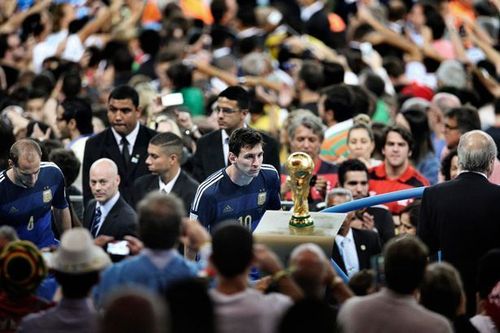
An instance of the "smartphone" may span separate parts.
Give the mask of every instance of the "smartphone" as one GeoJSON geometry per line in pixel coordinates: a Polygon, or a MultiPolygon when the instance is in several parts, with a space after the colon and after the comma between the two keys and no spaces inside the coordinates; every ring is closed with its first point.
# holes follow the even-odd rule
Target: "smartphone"
{"type": "Polygon", "coordinates": [[[384,259],[382,255],[377,255],[372,257],[371,256],[370,262],[371,260],[371,268],[375,271],[376,275],[376,282],[378,286],[384,286],[385,284],[385,278],[384,263],[384,259]]]}
{"type": "Polygon", "coordinates": [[[112,255],[116,255],[125,256],[130,254],[130,250],[128,246],[128,242],[125,240],[121,241],[108,243],[106,251],[108,253],[112,255]]]}
{"type": "Polygon", "coordinates": [[[167,94],[162,96],[161,99],[162,106],[167,107],[171,106],[182,105],[184,102],[183,97],[181,93],[170,93],[172,94],[167,94]]]}

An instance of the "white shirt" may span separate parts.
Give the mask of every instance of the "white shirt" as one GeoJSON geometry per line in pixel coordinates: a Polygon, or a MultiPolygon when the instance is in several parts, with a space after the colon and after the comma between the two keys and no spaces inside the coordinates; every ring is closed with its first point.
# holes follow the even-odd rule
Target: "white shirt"
{"type": "Polygon", "coordinates": [[[221,131],[222,137],[222,141],[224,158],[224,162],[226,166],[228,165],[229,147],[229,136],[225,130],[223,130],[221,131]]]}
{"type": "Polygon", "coordinates": [[[303,22],[307,22],[315,13],[323,9],[324,5],[321,1],[317,1],[307,7],[301,8],[301,14],[300,12],[301,19],[303,22]]]}
{"type": "Polygon", "coordinates": [[[118,200],[120,196],[120,192],[118,192],[110,199],[105,203],[103,204],[99,203],[101,202],[96,202],[96,209],[100,208],[101,212],[101,216],[99,225],[96,231],[97,236],[107,216],[118,200]]]}
{"type": "MultiPolygon", "coordinates": [[[[125,138],[127,139],[128,143],[129,155],[132,157],[132,154],[134,145],[138,135],[139,129],[139,122],[137,122],[136,126],[125,138]]],[[[122,138],[122,137],[112,126],[111,128],[112,132],[119,147],[121,153],[123,149],[122,138]]],[[[132,162],[132,163],[136,163],[138,162],[134,162],[134,159],[132,158],[132,162]]]]}
{"type": "Polygon", "coordinates": [[[348,276],[351,277],[359,271],[359,261],[353,236],[352,229],[349,230],[346,236],[336,235],[335,237],[335,241],[339,249],[339,251],[344,261],[348,276]]]}
{"type": "Polygon", "coordinates": [[[157,177],[159,178],[159,192],[163,192],[167,193],[167,194],[171,192],[174,185],[180,174],[181,170],[180,167],[177,173],[173,179],[172,179],[166,184],[162,181],[161,177],[157,177]]]}
{"type": "Polygon", "coordinates": [[[223,294],[214,288],[209,290],[209,294],[214,304],[216,320],[218,327],[217,331],[220,333],[231,333],[235,332],[242,333],[272,333],[277,331],[277,328],[284,313],[293,303],[289,297],[282,294],[276,293],[263,294],[253,289],[249,288],[241,292],[230,295],[223,294]]]}

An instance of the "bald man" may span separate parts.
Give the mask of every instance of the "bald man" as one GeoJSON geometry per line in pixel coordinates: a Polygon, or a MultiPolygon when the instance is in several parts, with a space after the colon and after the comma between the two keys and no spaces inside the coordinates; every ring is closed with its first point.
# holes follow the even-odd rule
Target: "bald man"
{"type": "Polygon", "coordinates": [[[89,185],[94,199],[90,200],[85,210],[83,223],[85,227],[89,229],[94,238],[103,235],[112,237],[116,240],[122,240],[124,236],[129,235],[137,236],[137,215],[130,205],[122,198],[119,191],[120,179],[117,166],[111,159],[103,158],[94,162],[91,166],[89,173],[89,185]]]}
{"type": "Polygon", "coordinates": [[[493,169],[497,151],[496,144],[488,134],[479,130],[474,130],[463,134],[460,138],[458,146],[458,161],[460,173],[455,179],[426,188],[423,193],[419,222],[416,235],[428,246],[430,254],[434,254],[441,250],[441,259],[450,263],[460,272],[466,293],[467,299],[467,312],[470,316],[476,312],[475,302],[477,263],[482,256],[491,249],[500,247],[500,225],[498,221],[500,214],[500,186],[491,183],[487,180],[493,169]]]}
{"type": "Polygon", "coordinates": [[[41,162],[42,153],[38,143],[30,139],[21,139],[12,145],[9,155],[9,169],[0,173],[0,225],[9,225],[15,228],[20,239],[31,241],[40,248],[57,244],[52,227],[52,216],[60,234],[67,229],[71,228],[71,216],[65,196],[64,178],[60,169],[53,163],[41,162]]]}

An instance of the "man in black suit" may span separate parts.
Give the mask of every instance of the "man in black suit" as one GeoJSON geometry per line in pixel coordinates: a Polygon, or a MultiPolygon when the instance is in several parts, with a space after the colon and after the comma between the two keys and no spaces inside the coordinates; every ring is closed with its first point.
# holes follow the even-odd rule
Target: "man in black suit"
{"type": "MultiPolygon", "coordinates": [[[[338,185],[341,187],[351,191],[354,200],[364,198],[369,196],[368,187],[369,174],[366,165],[358,159],[349,159],[340,164],[338,170],[338,185]]],[[[392,215],[386,207],[377,206],[373,206],[360,211],[359,217],[352,226],[354,228],[371,230],[378,233],[382,246],[391,238],[395,236],[395,227],[392,215]]]]}
{"type": "Polygon", "coordinates": [[[187,217],[199,183],[182,170],[180,164],[183,152],[183,144],[182,139],[173,133],[168,132],[158,134],[151,139],[148,148],[148,155],[146,162],[149,170],[152,174],[142,176],[134,182],[132,193],[133,208],[137,207],[137,203],[145,197],[147,193],[154,191],[159,191],[166,194],[171,193],[175,193],[183,202],[187,217]]]}
{"type": "Polygon", "coordinates": [[[149,172],[145,162],[147,155],[147,148],[150,140],[156,133],[156,132],[138,123],[141,115],[141,110],[139,107],[139,97],[137,92],[134,88],[124,85],[115,88],[111,93],[108,100],[108,117],[111,127],[97,135],[87,140],[85,147],[82,172],[82,187],[85,205],[91,197],[89,182],[89,174],[90,166],[97,160],[101,158],[108,158],[112,160],[116,163],[120,177],[120,191],[124,199],[129,203],[131,202],[131,188],[134,180],[139,177],[149,172]]]}
{"type": "Polygon", "coordinates": [[[347,276],[351,277],[360,270],[365,269],[369,269],[371,265],[371,257],[381,253],[381,248],[380,241],[377,233],[369,230],[363,230],[351,228],[351,223],[355,218],[354,213],[349,213],[335,238],[335,243],[332,252],[332,258],[347,276]]]}
{"type": "MultiPolygon", "coordinates": [[[[204,181],[207,177],[216,171],[228,166],[229,148],[229,137],[234,130],[245,127],[245,119],[248,113],[250,98],[248,92],[241,87],[237,86],[230,86],[220,93],[216,102],[217,106],[216,110],[220,129],[205,135],[197,141],[197,148],[193,158],[193,176],[200,182],[204,181]]],[[[280,170],[279,155],[279,150],[277,141],[268,135],[261,133],[264,140],[264,163],[273,165],[278,170],[280,170]]]]}
{"type": "Polygon", "coordinates": [[[500,213],[500,186],[488,182],[488,177],[492,172],[497,150],[493,139],[487,134],[479,130],[475,130],[466,133],[461,136],[458,146],[458,160],[460,172],[457,178],[425,189],[423,194],[419,224],[417,228],[417,234],[428,246],[431,254],[441,252],[441,259],[450,263],[459,271],[463,280],[467,298],[467,312],[470,316],[475,313],[475,297],[476,287],[475,282],[478,260],[489,250],[500,246],[500,225],[499,221],[500,213]]]}
{"type": "Polygon", "coordinates": [[[93,163],[90,169],[90,186],[94,199],[90,200],[85,210],[83,225],[90,231],[94,238],[103,235],[112,237],[116,240],[121,240],[127,235],[137,236],[137,216],[134,210],[122,198],[118,189],[120,181],[116,164],[111,159],[103,158],[93,163]]]}

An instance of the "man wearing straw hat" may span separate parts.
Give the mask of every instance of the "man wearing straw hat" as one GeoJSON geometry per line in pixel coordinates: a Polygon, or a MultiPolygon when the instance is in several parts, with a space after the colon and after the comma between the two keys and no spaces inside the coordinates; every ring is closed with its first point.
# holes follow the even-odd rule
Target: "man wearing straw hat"
{"type": "Polygon", "coordinates": [[[94,244],[89,231],[83,228],[74,228],[63,234],[60,246],[56,252],[47,260],[49,268],[53,270],[56,280],[61,287],[63,298],[57,306],[47,311],[25,317],[21,323],[18,332],[35,332],[39,333],[48,332],[97,332],[98,315],[91,303],[89,296],[91,288],[98,283],[100,271],[111,263],[107,254],[99,247],[94,244]]]}

